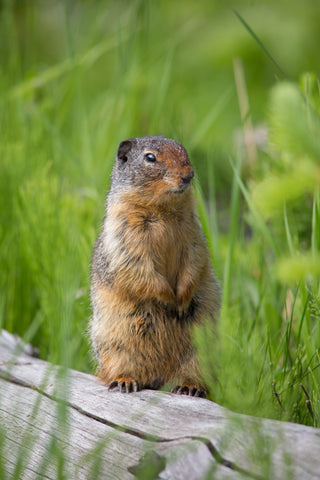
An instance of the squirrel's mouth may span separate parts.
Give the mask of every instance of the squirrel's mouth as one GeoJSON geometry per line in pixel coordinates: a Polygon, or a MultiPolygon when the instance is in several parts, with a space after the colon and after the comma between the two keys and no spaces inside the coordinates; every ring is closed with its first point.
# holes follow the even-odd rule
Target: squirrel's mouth
{"type": "Polygon", "coordinates": [[[179,195],[183,194],[185,192],[186,188],[181,188],[179,189],[174,191],[173,193],[179,195]]]}
{"type": "Polygon", "coordinates": [[[176,178],[170,178],[169,176],[168,183],[168,187],[167,193],[170,193],[176,195],[181,195],[190,188],[194,174],[193,169],[192,171],[187,173],[187,174],[177,176],[176,178]]]}
{"type": "Polygon", "coordinates": [[[183,183],[183,184],[178,186],[177,188],[170,190],[170,193],[177,194],[175,195],[180,195],[184,193],[189,188],[191,184],[189,183],[183,183]]]}

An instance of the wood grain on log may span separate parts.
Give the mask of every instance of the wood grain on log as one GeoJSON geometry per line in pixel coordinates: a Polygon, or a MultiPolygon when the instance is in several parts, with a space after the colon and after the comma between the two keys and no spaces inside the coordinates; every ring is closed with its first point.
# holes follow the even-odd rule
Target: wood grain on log
{"type": "Polygon", "coordinates": [[[149,390],[128,394],[109,392],[94,376],[71,370],[65,370],[33,357],[31,347],[26,348],[14,337],[3,330],[0,339],[0,431],[4,436],[0,450],[2,470],[8,476],[20,472],[17,478],[28,479],[41,478],[56,479],[61,470],[67,479],[131,479],[136,478],[187,479],[320,479],[320,430],[310,427],[235,414],[208,400],[149,390]]]}

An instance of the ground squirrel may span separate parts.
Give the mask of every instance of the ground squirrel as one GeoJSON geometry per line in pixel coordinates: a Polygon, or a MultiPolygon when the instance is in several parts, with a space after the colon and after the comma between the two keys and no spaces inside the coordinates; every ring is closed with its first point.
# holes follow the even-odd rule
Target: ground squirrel
{"type": "Polygon", "coordinates": [[[157,389],[166,383],[175,381],[177,386],[171,391],[177,393],[204,397],[206,393],[190,339],[190,327],[208,318],[216,320],[220,303],[220,290],[210,262],[207,246],[196,211],[191,183],[194,173],[185,149],[180,143],[162,136],[148,136],[126,140],[120,143],[111,178],[111,184],[106,203],[106,211],[101,232],[94,247],[91,272],[91,297],[93,314],[90,326],[90,333],[94,351],[99,364],[98,375],[110,388],[125,392],[136,391],[143,388],[157,389]]]}

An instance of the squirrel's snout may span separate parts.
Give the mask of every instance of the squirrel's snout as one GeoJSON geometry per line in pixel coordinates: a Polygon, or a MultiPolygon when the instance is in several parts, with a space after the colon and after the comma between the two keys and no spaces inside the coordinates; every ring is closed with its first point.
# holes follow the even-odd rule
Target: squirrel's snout
{"type": "Polygon", "coordinates": [[[193,170],[191,171],[186,174],[181,176],[181,179],[183,184],[188,185],[191,181],[194,176],[194,172],[193,170]]]}

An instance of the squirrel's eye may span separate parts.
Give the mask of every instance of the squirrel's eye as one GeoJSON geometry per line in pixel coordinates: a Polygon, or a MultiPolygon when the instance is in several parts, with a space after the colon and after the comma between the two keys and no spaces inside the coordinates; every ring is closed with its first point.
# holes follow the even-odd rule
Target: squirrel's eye
{"type": "Polygon", "coordinates": [[[155,162],[156,160],[156,159],[155,155],[151,153],[147,153],[146,155],[145,153],[145,159],[149,162],[155,162]]]}

